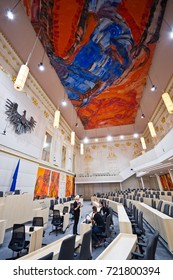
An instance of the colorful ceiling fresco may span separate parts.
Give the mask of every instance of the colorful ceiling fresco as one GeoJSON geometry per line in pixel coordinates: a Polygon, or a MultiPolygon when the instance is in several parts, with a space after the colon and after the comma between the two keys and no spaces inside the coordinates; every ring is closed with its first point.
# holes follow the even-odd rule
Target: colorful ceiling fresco
{"type": "Polygon", "coordinates": [[[49,57],[50,61],[62,83],[83,124],[85,129],[90,129],[114,126],[120,126],[134,123],[137,112],[156,44],[159,38],[159,32],[167,0],[64,0],[36,1],[24,0],[26,11],[37,33],[41,28],[40,36],[42,43],[49,57]]]}

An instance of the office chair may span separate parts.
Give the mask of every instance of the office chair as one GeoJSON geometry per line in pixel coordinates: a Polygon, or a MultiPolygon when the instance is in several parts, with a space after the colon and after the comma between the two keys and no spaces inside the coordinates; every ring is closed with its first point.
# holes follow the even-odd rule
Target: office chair
{"type": "MultiPolygon", "coordinates": [[[[132,259],[147,260],[155,260],[155,254],[157,246],[159,236],[159,232],[156,230],[152,236],[148,238],[147,244],[145,244],[144,242],[143,247],[146,248],[143,254],[136,252],[132,252],[132,259]]],[[[142,244],[139,245],[142,246],[142,244]]]]}
{"type": "Polygon", "coordinates": [[[90,231],[85,232],[83,236],[81,247],[79,255],[77,259],[82,260],[90,260],[92,259],[91,250],[91,242],[92,230],[88,230],[90,231]]]}
{"type": "Polygon", "coordinates": [[[112,233],[112,231],[110,227],[111,227],[111,215],[109,214],[106,218],[105,226],[105,230],[101,233],[98,233],[97,235],[101,243],[98,245],[94,246],[94,248],[100,247],[100,246],[104,245],[105,248],[107,243],[108,244],[112,242],[113,238],[111,237],[112,233]]]}
{"type": "Polygon", "coordinates": [[[49,231],[49,235],[54,232],[56,232],[56,237],[57,235],[59,230],[62,230],[63,226],[63,223],[62,218],[60,214],[60,211],[58,210],[53,210],[53,216],[51,224],[52,224],[52,230],[50,233],[49,231]],[[55,228],[54,230],[53,228],[54,226],[55,228]]]}
{"type": "Polygon", "coordinates": [[[14,192],[14,195],[19,195],[21,191],[18,189],[17,188],[14,192]]]}
{"type": "Polygon", "coordinates": [[[70,208],[69,212],[71,215],[70,219],[74,219],[74,204],[72,203],[70,203],[70,208]]]}
{"type": "MultiPolygon", "coordinates": [[[[33,227],[37,226],[40,227],[44,227],[43,217],[33,217],[32,225],[33,227]]],[[[43,236],[44,238],[45,231],[44,229],[43,232],[43,236]]]]}
{"type": "Polygon", "coordinates": [[[53,258],[54,253],[52,252],[51,252],[46,255],[38,259],[39,260],[52,260],[53,258]]]}
{"type": "Polygon", "coordinates": [[[165,204],[163,209],[163,213],[167,215],[169,215],[169,211],[170,205],[169,204],[165,204]]]}
{"type": "Polygon", "coordinates": [[[68,208],[68,206],[64,206],[63,209],[62,213],[63,213],[64,216],[67,212],[68,213],[69,206],[68,208]]]}
{"type": "Polygon", "coordinates": [[[52,198],[50,201],[50,205],[49,208],[50,212],[49,216],[51,216],[54,209],[55,202],[52,198]]]}
{"type": "Polygon", "coordinates": [[[158,203],[157,210],[160,211],[161,211],[162,206],[163,202],[161,199],[158,203]]]}
{"type": "Polygon", "coordinates": [[[74,260],[74,255],[75,245],[75,241],[76,235],[73,235],[67,238],[62,241],[59,254],[58,259],[59,260],[74,260]]]}
{"type": "Polygon", "coordinates": [[[14,224],[13,226],[12,237],[8,246],[8,248],[12,250],[13,252],[12,259],[14,256],[14,252],[17,252],[17,258],[20,257],[20,254],[23,249],[27,249],[28,244],[29,246],[29,241],[26,241],[25,238],[25,225],[23,224],[14,224]]]}
{"type": "Polygon", "coordinates": [[[151,201],[151,207],[155,209],[156,209],[156,202],[153,198],[151,201]]]}
{"type": "Polygon", "coordinates": [[[171,206],[170,214],[170,218],[171,216],[173,219],[173,206],[171,206]]]}
{"type": "Polygon", "coordinates": [[[0,191],[0,197],[3,197],[3,191],[0,191]]]}
{"type": "MultiPolygon", "coordinates": [[[[32,225],[33,227],[38,226],[39,227],[43,227],[43,238],[45,234],[44,225],[43,217],[33,217],[32,225]]],[[[47,245],[42,243],[43,246],[45,246],[47,245]]]]}

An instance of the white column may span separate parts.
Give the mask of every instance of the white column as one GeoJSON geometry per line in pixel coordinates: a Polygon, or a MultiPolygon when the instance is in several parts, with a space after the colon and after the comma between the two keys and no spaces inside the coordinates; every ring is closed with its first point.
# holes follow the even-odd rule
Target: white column
{"type": "Polygon", "coordinates": [[[145,186],[143,180],[143,179],[144,178],[140,177],[143,190],[144,188],[145,190],[145,186]]]}

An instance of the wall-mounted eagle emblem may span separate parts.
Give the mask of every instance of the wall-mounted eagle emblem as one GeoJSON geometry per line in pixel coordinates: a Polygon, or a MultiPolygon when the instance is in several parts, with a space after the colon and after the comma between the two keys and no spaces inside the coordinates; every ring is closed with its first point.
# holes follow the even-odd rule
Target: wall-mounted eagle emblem
{"type": "Polygon", "coordinates": [[[15,133],[20,134],[27,133],[31,133],[31,131],[35,128],[36,124],[36,122],[32,116],[31,115],[30,120],[27,120],[26,117],[26,110],[24,110],[22,115],[19,114],[17,110],[18,108],[18,104],[14,102],[14,103],[8,99],[7,99],[5,107],[6,107],[6,111],[5,112],[8,117],[7,118],[7,119],[13,126],[15,130],[15,133]]]}

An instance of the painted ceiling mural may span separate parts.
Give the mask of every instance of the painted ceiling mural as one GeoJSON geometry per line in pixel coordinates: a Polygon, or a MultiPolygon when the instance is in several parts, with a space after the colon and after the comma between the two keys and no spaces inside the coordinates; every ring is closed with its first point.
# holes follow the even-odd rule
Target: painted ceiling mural
{"type": "Polygon", "coordinates": [[[83,124],[85,129],[90,129],[131,124],[134,123],[137,112],[156,44],[159,38],[159,32],[167,0],[54,0],[24,0],[26,11],[37,34],[41,27],[40,38],[42,43],[49,57],[50,61],[62,83],[68,96],[75,108],[79,117],[83,124]]]}

